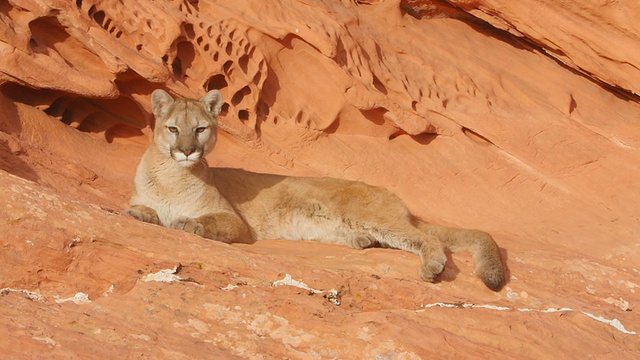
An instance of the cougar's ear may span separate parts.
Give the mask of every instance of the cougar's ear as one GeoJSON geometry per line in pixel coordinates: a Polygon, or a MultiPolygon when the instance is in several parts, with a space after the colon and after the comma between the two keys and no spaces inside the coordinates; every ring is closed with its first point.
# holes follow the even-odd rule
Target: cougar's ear
{"type": "Polygon", "coordinates": [[[211,90],[200,99],[200,102],[204,105],[205,109],[215,117],[216,117],[220,114],[223,103],[222,95],[219,90],[211,90]]]}
{"type": "Polygon", "coordinates": [[[152,92],[151,98],[152,110],[156,117],[161,116],[174,101],[174,99],[165,91],[161,89],[158,89],[152,92]]]}

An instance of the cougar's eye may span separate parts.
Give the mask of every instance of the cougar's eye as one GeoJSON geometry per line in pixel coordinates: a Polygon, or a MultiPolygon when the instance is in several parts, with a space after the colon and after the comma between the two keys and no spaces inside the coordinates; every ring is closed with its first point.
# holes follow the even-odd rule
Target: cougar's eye
{"type": "Polygon", "coordinates": [[[196,133],[202,133],[208,128],[206,127],[197,127],[195,130],[196,133]]]}
{"type": "Polygon", "coordinates": [[[168,126],[167,128],[169,132],[173,133],[177,133],[178,131],[177,127],[172,126],[168,126]]]}

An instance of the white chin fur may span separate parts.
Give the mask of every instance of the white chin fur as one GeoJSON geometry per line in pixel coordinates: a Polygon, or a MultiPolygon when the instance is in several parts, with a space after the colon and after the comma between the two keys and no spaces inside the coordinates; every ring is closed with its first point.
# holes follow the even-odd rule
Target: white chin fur
{"type": "Polygon", "coordinates": [[[189,167],[193,166],[196,162],[197,161],[189,160],[183,160],[181,161],[177,161],[180,166],[183,167],[189,167]]]}

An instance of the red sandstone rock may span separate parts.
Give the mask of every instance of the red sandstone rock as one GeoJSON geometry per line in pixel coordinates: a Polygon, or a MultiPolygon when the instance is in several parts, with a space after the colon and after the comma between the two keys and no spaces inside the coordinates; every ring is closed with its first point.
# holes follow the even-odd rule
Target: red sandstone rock
{"type": "Polygon", "coordinates": [[[275,2],[153,1],[123,5],[118,1],[11,0],[0,4],[0,221],[1,350],[9,358],[57,357],[244,358],[580,358],[636,358],[640,350],[638,310],[640,278],[639,256],[640,142],[637,59],[636,5],[581,2],[580,6],[539,0],[515,4],[493,1],[361,1],[275,2]],[[335,176],[386,186],[404,198],[416,214],[435,222],[490,231],[502,247],[511,278],[502,291],[493,294],[475,276],[469,255],[453,254],[439,284],[426,284],[417,277],[418,257],[389,249],[356,250],[308,242],[267,241],[248,246],[230,246],[169,229],[143,224],[123,215],[137,161],[148,144],[151,124],[149,94],[160,86],[180,96],[199,96],[209,89],[220,88],[226,100],[218,148],[209,158],[210,164],[289,174],[335,176]],[[292,286],[272,286],[287,276],[323,293],[292,286]],[[171,283],[143,281],[161,270],[171,283]]]}

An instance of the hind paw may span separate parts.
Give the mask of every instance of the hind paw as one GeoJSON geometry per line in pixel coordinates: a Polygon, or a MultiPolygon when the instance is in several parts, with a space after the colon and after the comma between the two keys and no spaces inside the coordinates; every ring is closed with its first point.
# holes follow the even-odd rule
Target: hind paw
{"type": "Polygon", "coordinates": [[[445,253],[439,254],[432,254],[429,259],[423,262],[419,269],[419,274],[421,278],[425,281],[430,282],[434,282],[437,276],[444,271],[445,266],[447,259],[445,253]]]}

